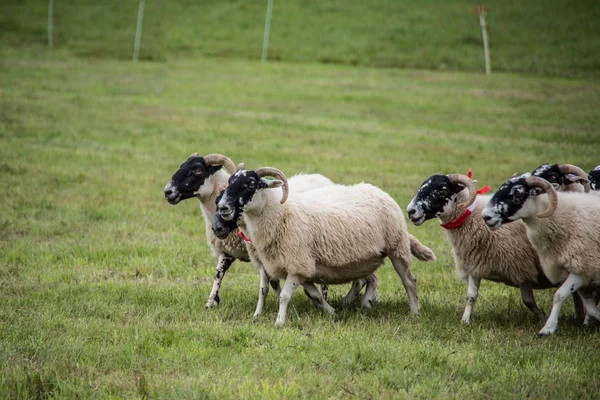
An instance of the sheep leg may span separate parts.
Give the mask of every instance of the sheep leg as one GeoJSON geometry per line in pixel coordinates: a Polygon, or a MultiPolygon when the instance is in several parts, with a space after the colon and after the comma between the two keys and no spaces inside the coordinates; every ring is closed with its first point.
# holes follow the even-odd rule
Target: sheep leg
{"type": "Polygon", "coordinates": [[[320,285],[321,291],[321,293],[324,300],[327,301],[328,299],[328,285],[324,284],[322,284],[320,285]]]}
{"type": "Polygon", "coordinates": [[[600,310],[598,310],[596,301],[593,289],[585,288],[581,288],[578,292],[585,308],[586,314],[584,324],[586,326],[590,325],[590,318],[600,321],[600,310]]]}
{"type": "Polygon", "coordinates": [[[589,319],[585,313],[584,305],[582,297],[581,297],[579,292],[577,293],[573,293],[572,297],[573,299],[574,312],[576,321],[581,322],[582,320],[585,326],[587,321],[589,324],[589,319]]]}
{"type": "Polygon", "coordinates": [[[353,281],[350,289],[342,301],[342,306],[347,306],[354,302],[358,296],[363,287],[367,284],[366,280],[362,279],[358,279],[358,280],[353,281]]]}
{"type": "Polygon", "coordinates": [[[536,318],[542,321],[546,319],[544,312],[537,306],[534,296],[531,284],[529,283],[523,283],[519,286],[523,303],[529,308],[536,318]]]}
{"type": "Polygon", "coordinates": [[[300,283],[299,277],[295,275],[288,274],[285,284],[282,291],[280,295],[279,310],[275,324],[278,327],[282,326],[285,322],[288,305],[291,298],[294,292],[300,283]]]}
{"type": "Polygon", "coordinates": [[[276,297],[279,298],[280,292],[281,294],[280,281],[279,280],[269,277],[269,283],[275,292],[276,293],[276,297]]]}
{"type": "Polygon", "coordinates": [[[376,289],[377,285],[377,278],[373,273],[366,278],[366,287],[365,294],[361,302],[362,307],[371,308],[372,305],[377,295],[376,289]]]}
{"type": "Polygon", "coordinates": [[[410,263],[398,257],[392,255],[390,258],[395,269],[401,279],[408,296],[410,309],[411,309],[412,313],[417,314],[419,313],[419,304],[417,288],[416,283],[416,279],[410,269],[410,263]]]}
{"type": "Polygon", "coordinates": [[[303,283],[302,285],[304,288],[305,294],[310,298],[314,305],[321,309],[330,314],[335,314],[335,309],[328,304],[324,298],[321,293],[314,284],[310,283],[303,283]]]}
{"type": "Polygon", "coordinates": [[[263,310],[266,298],[269,291],[269,284],[270,278],[263,267],[259,267],[260,281],[259,295],[258,300],[257,307],[253,316],[254,319],[261,314],[263,310]]]}
{"type": "Polygon", "coordinates": [[[220,303],[219,291],[222,281],[226,272],[233,262],[235,258],[222,254],[219,257],[217,265],[215,272],[214,280],[212,289],[205,307],[206,308],[216,307],[220,303]]]}
{"type": "Polygon", "coordinates": [[[478,294],[479,289],[481,280],[470,275],[468,277],[468,285],[466,303],[465,309],[462,318],[462,322],[468,325],[471,321],[471,316],[473,308],[477,300],[478,294]]]}
{"type": "Polygon", "coordinates": [[[561,307],[568,296],[573,294],[580,288],[588,284],[588,280],[582,276],[572,273],[570,273],[565,281],[556,292],[553,299],[553,305],[551,313],[544,327],[539,331],[538,336],[548,336],[556,332],[561,307]]]}

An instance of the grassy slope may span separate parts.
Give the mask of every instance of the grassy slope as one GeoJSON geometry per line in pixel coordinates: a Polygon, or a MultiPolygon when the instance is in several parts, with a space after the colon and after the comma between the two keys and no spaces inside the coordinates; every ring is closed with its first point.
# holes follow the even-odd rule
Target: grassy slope
{"type": "MultiPolygon", "coordinates": [[[[438,253],[437,263],[414,263],[422,304],[422,316],[410,316],[404,290],[389,264],[379,271],[381,302],[371,311],[340,309],[334,318],[318,313],[300,292],[294,296],[285,329],[273,329],[276,301],[270,294],[264,317],[252,322],[258,279],[250,264],[235,264],[226,278],[219,310],[204,311],[215,262],[203,240],[204,226],[195,200],[173,207],[162,200],[162,187],[189,152],[222,152],[250,166],[274,165],[286,172],[320,172],[339,182],[370,181],[387,191],[404,207],[423,180],[434,172],[465,172],[471,166],[480,183],[496,186],[516,171],[531,170],[542,162],[571,162],[588,169],[597,164],[600,86],[596,81],[533,78],[499,74],[490,79],[470,74],[312,65],[269,64],[221,59],[206,59],[133,65],[129,62],[76,60],[63,51],[1,49],[0,54],[0,184],[3,189],[0,223],[0,397],[37,397],[56,393],[67,397],[148,396],[160,398],[368,397],[375,398],[596,397],[600,368],[598,332],[581,329],[570,322],[571,306],[565,306],[558,336],[541,341],[534,336],[540,325],[521,304],[518,290],[484,282],[471,327],[459,324],[466,286],[457,280],[445,236],[435,221],[408,229],[438,253]]],[[[549,311],[552,291],[537,293],[540,306],[549,311]]],[[[334,287],[331,302],[337,307],[347,286],[334,287]]]]}
{"type": "MultiPolygon", "coordinates": [[[[476,2],[461,0],[446,1],[424,0],[417,4],[410,0],[387,1],[340,0],[275,2],[269,55],[271,59],[290,61],[315,61],[380,66],[483,71],[483,53],[478,17],[470,13],[476,2]]],[[[504,0],[487,4],[490,8],[488,20],[493,70],[501,71],[521,71],[563,76],[598,76],[600,69],[600,3],[595,0],[504,0]]],[[[261,53],[262,39],[267,2],[231,1],[171,1],[149,0],[146,4],[141,57],[146,59],[165,60],[184,54],[236,57],[258,59],[261,53]]],[[[99,1],[82,0],[75,2],[55,2],[55,45],[84,56],[130,59],[132,52],[138,1],[134,0],[113,0],[99,1]]],[[[46,43],[47,2],[30,0],[4,0],[0,17],[0,41],[14,45],[46,43]]]]}

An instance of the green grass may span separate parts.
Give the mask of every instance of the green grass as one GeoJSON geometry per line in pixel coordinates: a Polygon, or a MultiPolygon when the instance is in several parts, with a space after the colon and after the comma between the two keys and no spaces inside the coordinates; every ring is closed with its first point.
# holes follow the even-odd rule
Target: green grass
{"type": "MultiPolygon", "coordinates": [[[[472,13],[477,1],[455,0],[449,1],[423,0],[416,3],[410,0],[337,0],[315,1],[274,1],[269,58],[273,60],[334,63],[369,66],[484,71],[482,42],[478,16],[472,13]]],[[[489,8],[488,25],[493,71],[515,71],[560,76],[600,76],[600,3],[595,0],[504,0],[484,3],[489,8]]],[[[146,3],[140,57],[147,60],[170,60],[183,56],[210,56],[257,59],[261,56],[267,1],[174,1],[150,0],[146,3]]],[[[81,56],[107,58],[131,59],[138,7],[138,0],[55,1],[55,46],[81,56]]],[[[47,1],[29,0],[4,0],[0,17],[0,42],[15,46],[47,43],[47,1]]]]}
{"type": "MultiPolygon", "coordinates": [[[[162,199],[162,188],[188,154],[221,152],[252,167],[272,165],[288,173],[319,172],[340,183],[372,182],[390,193],[403,208],[424,179],[434,173],[465,173],[470,166],[480,183],[496,187],[515,172],[530,171],[543,162],[574,163],[588,170],[598,164],[600,84],[592,79],[545,78],[497,73],[489,79],[477,74],[284,63],[263,64],[236,59],[204,58],[148,63],[73,57],[68,50],[25,46],[20,49],[0,47],[0,245],[0,398],[459,398],[596,398],[600,390],[600,337],[598,331],[574,325],[570,305],[565,306],[557,335],[543,340],[534,336],[543,323],[533,319],[520,300],[518,290],[485,281],[470,327],[459,323],[467,285],[457,280],[445,235],[435,221],[408,229],[439,256],[435,263],[414,262],[422,306],[421,316],[410,316],[405,291],[389,264],[378,271],[381,301],[372,311],[339,307],[347,285],[332,288],[331,303],[339,310],[333,318],[316,310],[301,292],[293,297],[284,329],[273,328],[277,304],[270,294],[264,315],[255,322],[251,317],[257,297],[258,277],[251,265],[236,262],[224,280],[221,307],[204,311],[215,262],[204,240],[204,225],[195,199],[173,207],[162,199]]],[[[550,311],[552,291],[536,294],[542,309],[550,311]]]]}

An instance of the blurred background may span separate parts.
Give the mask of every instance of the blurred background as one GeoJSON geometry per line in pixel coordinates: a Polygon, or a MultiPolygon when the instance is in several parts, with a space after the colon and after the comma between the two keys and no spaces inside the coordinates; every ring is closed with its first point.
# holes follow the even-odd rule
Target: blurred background
{"type": "MultiPolygon", "coordinates": [[[[475,2],[459,0],[445,1],[424,0],[417,3],[408,0],[388,1],[333,0],[319,1],[274,1],[268,57],[271,61],[332,63],[393,68],[415,68],[483,71],[482,39],[475,2]]],[[[600,6],[593,0],[533,0],[529,1],[503,0],[485,4],[494,70],[564,76],[597,76],[599,69],[600,6]]],[[[252,59],[261,58],[267,1],[184,1],[146,0],[144,9],[141,60],[164,61],[185,57],[206,56],[252,59]]],[[[131,59],[139,4],[136,0],[118,0],[96,1],[87,0],[65,1],[56,0],[54,4],[54,46],[83,58],[131,59]]],[[[18,48],[47,44],[48,2],[36,0],[3,0],[0,18],[1,34],[0,40],[3,45],[18,48]]]]}

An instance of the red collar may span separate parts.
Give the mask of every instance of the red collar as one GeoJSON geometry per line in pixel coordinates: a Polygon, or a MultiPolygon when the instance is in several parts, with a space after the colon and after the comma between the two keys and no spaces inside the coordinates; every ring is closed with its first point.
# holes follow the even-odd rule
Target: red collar
{"type": "MultiPolygon", "coordinates": [[[[459,227],[465,223],[469,218],[475,208],[475,201],[464,213],[455,219],[448,222],[444,224],[440,224],[440,226],[446,229],[454,229],[459,227]]],[[[491,190],[491,186],[486,186],[481,189],[477,190],[477,194],[483,194],[488,192],[491,190]]],[[[472,173],[472,169],[469,169],[467,176],[471,179],[472,173]]]]}
{"type": "Polygon", "coordinates": [[[244,235],[244,234],[240,229],[238,232],[238,236],[240,236],[244,241],[248,243],[252,243],[251,239],[244,235]]]}
{"type": "Polygon", "coordinates": [[[472,213],[471,209],[467,209],[461,216],[444,224],[440,224],[440,226],[446,229],[454,229],[459,227],[463,224],[468,220],[472,213]]]}

